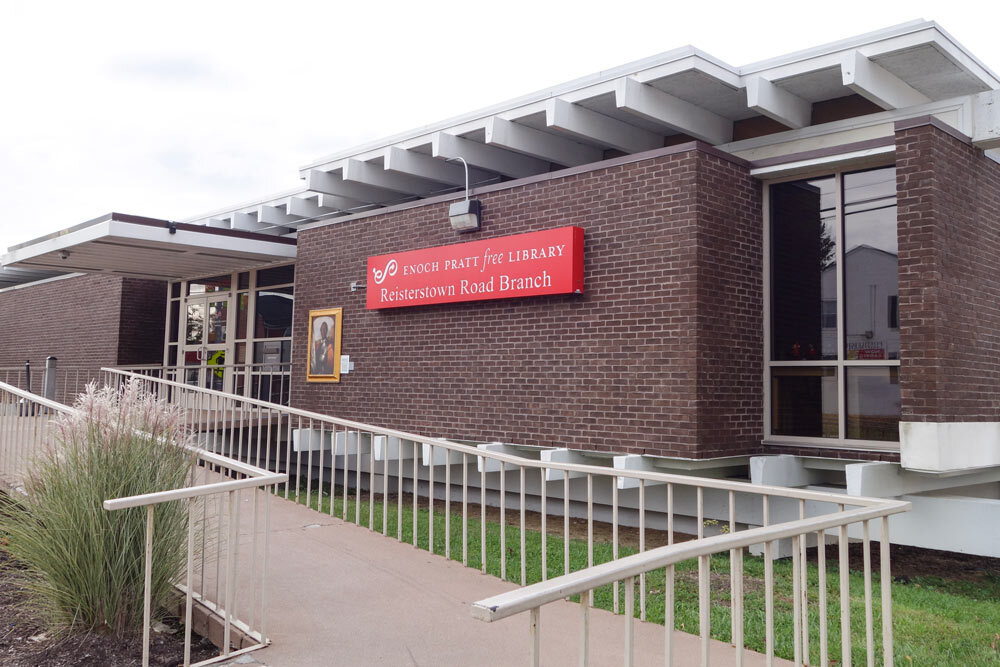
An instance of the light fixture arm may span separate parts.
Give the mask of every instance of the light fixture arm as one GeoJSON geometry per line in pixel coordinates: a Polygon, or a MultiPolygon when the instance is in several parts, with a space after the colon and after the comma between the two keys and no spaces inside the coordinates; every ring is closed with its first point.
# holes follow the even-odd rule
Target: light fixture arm
{"type": "Polygon", "coordinates": [[[455,201],[449,205],[449,216],[452,228],[456,231],[462,232],[479,231],[481,224],[481,213],[482,205],[481,201],[470,198],[469,168],[467,161],[459,156],[449,158],[444,161],[461,161],[464,167],[465,175],[465,201],[455,201]]]}
{"type": "Polygon", "coordinates": [[[465,183],[465,200],[468,201],[470,197],[469,176],[469,167],[467,162],[462,156],[457,156],[452,158],[447,158],[446,162],[447,161],[461,161],[464,167],[465,183]]]}

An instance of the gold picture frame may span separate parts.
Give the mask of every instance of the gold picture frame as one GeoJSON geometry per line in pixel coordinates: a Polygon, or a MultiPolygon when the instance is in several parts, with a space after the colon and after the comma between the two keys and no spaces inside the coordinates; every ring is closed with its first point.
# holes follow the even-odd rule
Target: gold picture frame
{"type": "Polygon", "coordinates": [[[308,382],[340,382],[340,364],[343,308],[334,308],[311,310],[309,312],[306,378],[308,382]]]}

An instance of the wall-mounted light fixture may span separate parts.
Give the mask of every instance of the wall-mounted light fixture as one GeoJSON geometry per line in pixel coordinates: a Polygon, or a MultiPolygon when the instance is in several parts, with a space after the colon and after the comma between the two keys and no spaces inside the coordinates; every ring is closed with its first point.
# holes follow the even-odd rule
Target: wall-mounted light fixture
{"type": "Polygon", "coordinates": [[[462,161],[465,171],[465,200],[452,203],[449,207],[449,216],[452,228],[459,232],[468,232],[480,230],[482,202],[469,197],[469,166],[463,157],[448,158],[448,161],[462,161]]]}

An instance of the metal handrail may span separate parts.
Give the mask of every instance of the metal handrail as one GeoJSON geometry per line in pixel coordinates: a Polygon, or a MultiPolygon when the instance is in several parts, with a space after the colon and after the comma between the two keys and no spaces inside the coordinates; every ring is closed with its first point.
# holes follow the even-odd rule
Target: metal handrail
{"type": "MultiPolygon", "coordinates": [[[[205,367],[214,369],[250,367],[257,366],[277,366],[289,368],[291,367],[292,362],[288,361],[278,362],[235,362],[220,364],[211,364],[206,362],[190,365],[185,365],[177,364],[173,365],[155,364],[145,364],[123,365],[112,367],[114,370],[129,371],[133,369],[148,370],[196,370],[205,367]]],[[[18,370],[15,366],[9,370],[18,370]]],[[[0,370],[4,370],[1,366],[0,370]]],[[[23,370],[22,366],[19,370],[23,370]]]]}
{"type": "MultiPolygon", "coordinates": [[[[146,507],[146,527],[143,636],[143,665],[148,667],[150,655],[151,584],[154,506],[173,501],[188,501],[188,530],[186,582],[173,582],[185,597],[184,665],[191,665],[190,659],[193,603],[195,598],[224,618],[223,654],[196,664],[205,665],[266,646],[269,642],[265,632],[264,617],[266,607],[264,591],[268,566],[268,538],[270,518],[270,494],[268,490],[288,481],[287,473],[276,473],[198,447],[184,446],[206,465],[201,468],[206,481],[213,475],[244,475],[244,479],[233,479],[150,493],[104,500],[102,509],[109,511],[140,507],[146,507]],[[264,491],[264,523],[263,568],[260,575],[261,605],[258,631],[235,616],[233,593],[237,566],[237,536],[234,532],[239,521],[238,493],[243,490],[264,491]],[[225,601],[210,602],[204,590],[197,593],[193,584],[195,544],[195,498],[228,496],[230,533],[227,541],[225,601]],[[257,644],[234,651],[229,648],[232,628],[243,629],[257,644]]],[[[12,487],[17,488],[17,474],[26,471],[30,465],[35,448],[45,443],[51,413],[73,414],[78,410],[0,381],[0,480],[4,473],[13,472],[12,487]],[[1,422],[8,417],[36,420],[30,425],[14,421],[9,429],[1,422]],[[12,412],[3,411],[12,407],[17,408],[12,412]]],[[[253,507],[252,540],[253,559],[257,557],[258,541],[257,498],[255,494],[253,507]]],[[[201,556],[201,588],[205,587],[205,554],[201,556]]],[[[195,484],[197,467],[191,472],[190,483],[195,484]]],[[[253,621],[256,607],[251,605],[249,622],[253,621]]],[[[255,580],[256,564],[255,560],[250,575],[255,580]]],[[[251,591],[257,591],[252,580],[251,591]]]]}
{"type": "MultiPolygon", "coordinates": [[[[806,541],[815,538],[819,546],[820,660],[828,656],[825,588],[825,530],[838,526],[841,628],[850,628],[848,557],[849,528],[863,530],[866,642],[869,662],[874,660],[873,614],[869,522],[881,517],[882,619],[883,655],[892,660],[892,636],[888,536],[888,516],[909,510],[909,503],[806,489],[760,485],[739,481],[523,457],[512,453],[372,425],[166,379],[114,369],[102,369],[121,378],[140,377],[182,404],[194,406],[199,416],[195,427],[205,438],[205,446],[251,460],[255,450],[257,461],[295,474],[296,486],[285,485],[284,496],[320,509],[329,496],[328,512],[333,517],[336,495],[342,493],[341,517],[362,526],[362,466],[367,479],[368,529],[375,532],[375,495],[382,494],[381,533],[388,536],[390,473],[396,493],[396,539],[403,540],[403,496],[409,486],[413,545],[418,546],[418,508],[425,507],[433,518],[436,499],[443,497],[445,517],[451,517],[451,502],[461,503],[461,561],[470,565],[468,532],[470,473],[478,464],[480,569],[487,572],[487,504],[497,504],[502,527],[509,502],[520,515],[520,582],[527,585],[526,483],[539,484],[531,492],[540,504],[541,579],[547,581],[547,500],[560,499],[552,514],[562,518],[563,576],[479,604],[474,613],[487,621],[490,613],[514,614],[519,609],[531,612],[533,664],[538,664],[538,619],[541,605],[575,591],[591,593],[582,597],[581,664],[587,664],[587,626],[595,587],[626,578],[625,605],[627,620],[626,664],[630,664],[632,611],[637,601],[641,621],[646,619],[646,573],[657,566],[666,568],[666,654],[672,656],[675,563],[697,557],[702,660],[708,660],[710,629],[710,560],[712,555],[729,550],[733,645],[743,647],[743,547],[764,544],[766,647],[769,663],[774,654],[774,549],[779,540],[792,538],[795,657],[809,656],[810,601],[807,594],[806,541]],[[646,551],[645,526],[650,514],[665,522],[668,545],[674,544],[674,516],[694,520],[698,539],[688,546],[646,551]],[[613,565],[594,565],[595,508],[599,503],[611,513],[613,565]],[[587,568],[570,573],[570,514],[578,512],[587,519],[587,568]],[[639,553],[653,556],[619,558],[620,508],[632,512],[627,521],[639,522],[639,553]],[[724,511],[717,503],[706,513],[706,494],[725,504],[728,494],[728,536],[703,537],[709,514],[717,525],[724,511]],[[666,504],[654,507],[645,500],[650,484],[666,485],[666,504]],[[771,525],[773,500],[781,501],[781,512],[798,511],[798,519],[771,525]],[[821,504],[818,518],[807,519],[807,500],[821,504]],[[621,488],[637,490],[627,505],[621,505],[621,488]],[[674,499],[675,487],[683,490],[684,509],[679,511],[674,499]],[[585,478],[586,486],[571,490],[570,478],[585,478]],[[562,472],[562,489],[549,490],[550,483],[560,481],[552,472],[562,472]],[[444,472],[443,486],[435,487],[435,468],[444,472]],[[349,489],[353,492],[353,519],[348,519],[349,489]],[[762,506],[743,496],[737,504],[737,494],[756,497],[762,506]],[[639,600],[635,601],[634,578],[638,577],[639,600]],[[381,492],[377,491],[376,476],[381,479],[381,492]]],[[[499,576],[508,581],[507,529],[499,530],[499,576]]],[[[433,519],[422,529],[430,551],[436,553],[433,519]]],[[[451,558],[451,520],[444,521],[444,557],[451,558]]],[[[851,655],[851,632],[841,631],[841,656],[851,655]]],[[[619,613],[620,588],[614,585],[614,612],[619,613]]]]}
{"type": "Polygon", "coordinates": [[[75,412],[74,408],[43,397],[18,388],[0,381],[0,391],[4,391],[52,410],[65,413],[71,413],[75,412]]]}
{"type": "MultiPolygon", "coordinates": [[[[159,383],[228,400],[237,399],[241,402],[267,409],[277,410],[309,420],[337,425],[349,430],[375,433],[404,440],[446,448],[456,452],[535,469],[548,469],[586,474],[596,474],[714,489],[783,497],[855,506],[879,506],[885,503],[883,499],[860,496],[849,496],[819,491],[756,484],[659,472],[609,468],[587,464],[541,461],[488,450],[440,438],[432,438],[396,429],[381,427],[269,402],[160,378],[153,378],[159,383]]],[[[100,370],[149,380],[149,377],[113,368],[104,368],[100,370]]]]}
{"type": "Polygon", "coordinates": [[[475,618],[488,622],[500,620],[567,597],[587,592],[596,588],[687,560],[811,533],[909,511],[911,503],[903,501],[885,501],[881,507],[864,508],[744,530],[737,533],[723,534],[664,546],[591,567],[504,593],[473,603],[471,612],[475,618]]]}

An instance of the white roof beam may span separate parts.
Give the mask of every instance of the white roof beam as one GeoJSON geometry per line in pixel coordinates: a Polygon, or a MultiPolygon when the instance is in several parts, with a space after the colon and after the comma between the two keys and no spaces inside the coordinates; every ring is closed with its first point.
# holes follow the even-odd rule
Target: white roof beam
{"type": "Polygon", "coordinates": [[[638,71],[634,76],[641,83],[647,83],[678,74],[693,71],[697,71],[719,81],[735,90],[743,87],[739,75],[729,67],[712,61],[708,55],[695,49],[692,55],[638,71]]]}
{"type": "Polygon", "coordinates": [[[973,144],[984,150],[1000,148],[1000,91],[994,90],[976,95],[973,100],[973,144]]]}
{"type": "MultiPolygon", "coordinates": [[[[397,146],[391,146],[386,148],[384,155],[384,170],[414,176],[457,187],[465,187],[465,169],[460,163],[449,162],[397,146]]],[[[469,173],[470,183],[477,183],[489,180],[494,177],[483,171],[470,168],[469,173]]]]}
{"type": "Polygon", "coordinates": [[[344,162],[342,172],[344,181],[356,182],[411,195],[426,196],[432,193],[442,190],[441,185],[410,175],[387,170],[380,166],[355,159],[349,159],[344,162]]]}
{"type": "Polygon", "coordinates": [[[844,54],[841,61],[841,69],[842,79],[845,86],[886,110],[902,108],[928,103],[930,99],[856,50],[852,50],[844,54]]]}
{"type": "Polygon", "coordinates": [[[338,209],[330,208],[319,205],[318,200],[319,196],[317,195],[316,200],[298,197],[289,197],[286,203],[286,209],[290,215],[295,216],[301,219],[312,219],[336,213],[338,209]]]}
{"type": "Polygon", "coordinates": [[[666,126],[677,132],[689,135],[712,144],[722,144],[732,140],[733,132],[733,125],[732,121],[708,110],[642,83],[631,77],[625,77],[617,81],[615,92],[616,106],[621,109],[666,126]]]}
{"type": "Polygon", "coordinates": [[[205,223],[206,226],[213,228],[218,228],[227,229],[231,228],[229,220],[214,218],[209,218],[205,223]]]}
{"type": "Polygon", "coordinates": [[[550,171],[548,162],[509,151],[495,146],[491,146],[443,132],[436,132],[432,138],[432,155],[436,158],[448,159],[462,157],[471,165],[513,178],[520,178],[550,171]]]}
{"type": "Polygon", "coordinates": [[[604,157],[601,149],[548,133],[498,117],[492,117],[487,120],[485,131],[486,143],[568,167],[600,161],[604,157]]]}
{"type": "Polygon", "coordinates": [[[245,213],[237,212],[232,214],[232,229],[237,230],[253,232],[263,231],[267,229],[268,225],[260,223],[257,217],[257,213],[245,213]]]}
{"type": "Polygon", "coordinates": [[[629,153],[638,153],[662,147],[664,143],[663,136],[557,98],[551,98],[546,105],[546,125],[551,128],[560,130],[588,141],[629,153]]]}
{"type": "Polygon", "coordinates": [[[747,79],[746,84],[747,103],[749,108],[759,113],[794,129],[805,127],[811,125],[812,107],[811,103],[779,87],[770,81],[760,76],[752,76],[747,79]]]}
{"type": "Polygon", "coordinates": [[[297,216],[288,215],[284,209],[276,206],[266,205],[262,205],[258,208],[257,215],[258,221],[264,224],[271,225],[286,226],[296,224],[300,218],[297,216]]]}
{"type": "MultiPolygon", "coordinates": [[[[337,196],[363,203],[380,203],[398,200],[400,196],[396,193],[362,183],[346,181],[331,172],[312,169],[307,172],[307,189],[315,192],[337,196]]],[[[333,203],[328,201],[326,205],[333,203]]]]}
{"type": "Polygon", "coordinates": [[[379,205],[362,202],[359,202],[336,195],[325,193],[318,193],[318,203],[320,207],[328,209],[346,212],[358,210],[379,205]]]}

